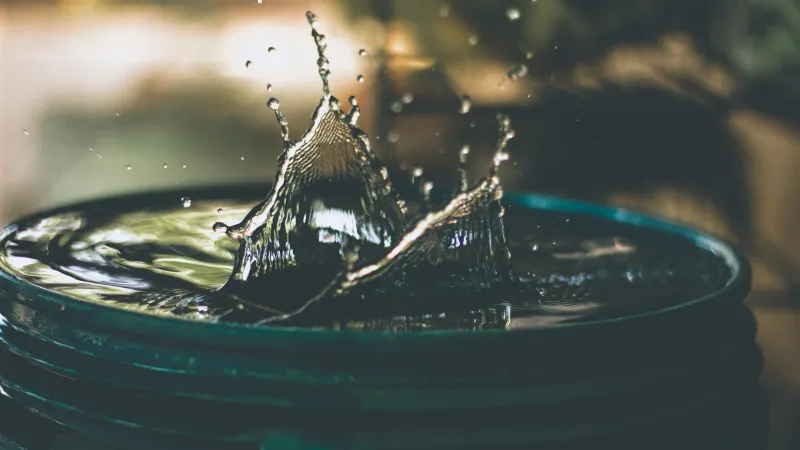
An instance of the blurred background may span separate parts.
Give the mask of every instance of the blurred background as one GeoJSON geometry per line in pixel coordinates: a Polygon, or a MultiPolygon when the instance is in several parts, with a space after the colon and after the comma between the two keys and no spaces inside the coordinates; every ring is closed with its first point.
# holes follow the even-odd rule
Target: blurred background
{"type": "Polygon", "coordinates": [[[259,0],[2,0],[0,6],[0,221],[4,223],[35,210],[84,199],[138,191],[272,180],[281,143],[278,126],[265,104],[272,95],[280,99],[294,138],[300,137],[321,94],[315,63],[316,53],[304,15],[309,8],[321,17],[320,29],[328,36],[333,91],[341,100],[356,94],[362,109],[361,123],[380,156],[399,166],[421,166],[436,183],[453,182],[459,147],[472,145],[471,175],[484,174],[495,138],[495,113],[509,112],[518,135],[511,145],[512,162],[500,172],[507,189],[535,191],[626,207],[688,223],[738,243],[750,256],[755,274],[751,303],[760,325],[759,337],[767,362],[763,380],[771,399],[771,449],[800,449],[800,120],[800,0],[259,0]],[[459,115],[460,98],[471,98],[471,111],[459,115]]]}

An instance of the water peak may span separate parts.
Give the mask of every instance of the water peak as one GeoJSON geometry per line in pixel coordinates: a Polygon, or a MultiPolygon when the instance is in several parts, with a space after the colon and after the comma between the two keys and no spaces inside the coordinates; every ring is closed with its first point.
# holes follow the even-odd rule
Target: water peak
{"type": "Polygon", "coordinates": [[[289,139],[289,126],[276,97],[266,103],[276,116],[284,142],[273,186],[266,199],[252,209],[240,223],[235,225],[215,224],[213,229],[241,241],[232,275],[223,289],[260,303],[267,303],[275,313],[267,321],[291,318],[323,298],[344,297],[364,289],[382,289],[392,285],[408,294],[418,288],[431,289],[432,283],[444,288],[459,279],[472,287],[485,286],[510,278],[509,263],[510,255],[505,240],[500,199],[502,191],[497,173],[498,166],[508,158],[507,145],[513,134],[509,118],[503,115],[498,116],[500,132],[494,158],[487,177],[470,187],[465,168],[468,148],[459,153],[461,180],[455,196],[439,206],[431,202],[432,182],[422,180],[422,169],[414,170],[412,183],[420,194],[413,199],[401,198],[395,190],[387,169],[376,156],[365,133],[356,126],[360,111],[355,97],[350,97],[350,112],[342,112],[339,101],[331,94],[328,82],[330,74],[325,36],[317,31],[318,17],[310,11],[306,14],[318,52],[317,64],[323,85],[322,97],[312,116],[310,126],[299,141],[289,139]],[[267,292],[281,298],[268,300],[267,292]]]}

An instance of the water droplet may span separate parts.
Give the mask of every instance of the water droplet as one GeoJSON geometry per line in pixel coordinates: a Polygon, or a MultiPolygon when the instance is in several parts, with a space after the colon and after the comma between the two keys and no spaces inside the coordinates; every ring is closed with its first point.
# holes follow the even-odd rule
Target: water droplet
{"type": "Polygon", "coordinates": [[[460,100],[460,104],[459,111],[460,114],[466,114],[470,111],[472,106],[471,99],[468,95],[463,95],[460,100]]]}
{"type": "Polygon", "coordinates": [[[357,77],[357,81],[360,83],[363,83],[364,82],[364,78],[363,75],[358,75],[357,77]]]}
{"type": "Polygon", "coordinates": [[[278,99],[273,97],[268,100],[267,105],[270,109],[274,110],[278,110],[280,108],[280,104],[278,100],[278,99]]]}
{"type": "Polygon", "coordinates": [[[460,160],[462,163],[466,162],[467,157],[470,152],[470,146],[468,145],[464,145],[461,149],[459,155],[460,160]]]}
{"type": "Polygon", "coordinates": [[[188,197],[184,197],[180,199],[184,208],[187,208],[191,207],[192,203],[192,199],[188,197]]]}
{"type": "Polygon", "coordinates": [[[166,163],[167,162],[163,163],[163,168],[166,169],[168,168],[168,164],[166,163]]]}
{"type": "Polygon", "coordinates": [[[356,106],[358,105],[357,98],[354,96],[350,96],[348,100],[351,105],[352,106],[356,106]]]}
{"type": "Polygon", "coordinates": [[[403,104],[401,102],[397,101],[393,101],[392,103],[391,101],[390,107],[391,111],[395,113],[399,113],[401,112],[403,108],[403,104]]]}
{"type": "MultiPolygon", "coordinates": [[[[223,233],[227,232],[228,228],[225,224],[221,222],[218,222],[213,225],[213,231],[217,233],[223,233]]],[[[222,211],[221,209],[218,209],[218,213],[222,211]]]]}
{"type": "Polygon", "coordinates": [[[412,175],[414,178],[418,178],[422,176],[424,171],[423,170],[421,167],[414,167],[412,171],[412,175]]]}
{"type": "Polygon", "coordinates": [[[132,166],[130,165],[126,165],[126,170],[130,171],[131,169],[132,171],[132,166]]]}
{"type": "Polygon", "coordinates": [[[479,40],[478,36],[473,34],[468,37],[468,43],[472,46],[474,46],[478,44],[479,40]]]}
{"type": "Polygon", "coordinates": [[[439,9],[439,14],[441,17],[445,17],[449,16],[450,12],[450,8],[449,5],[445,4],[442,4],[439,9]]]}
{"type": "Polygon", "coordinates": [[[360,49],[358,53],[360,57],[361,55],[362,57],[367,55],[367,51],[364,49],[360,49]]]}
{"type": "Polygon", "coordinates": [[[517,80],[527,75],[529,69],[527,65],[523,64],[519,64],[510,68],[507,73],[508,77],[512,80],[517,80]]]}
{"type": "Polygon", "coordinates": [[[187,164],[183,164],[182,167],[184,169],[188,168],[187,167],[187,164]]]}
{"type": "Polygon", "coordinates": [[[247,60],[245,64],[245,67],[248,68],[251,66],[252,62],[251,60],[247,60]]]}
{"type": "Polygon", "coordinates": [[[395,144],[399,139],[399,137],[398,133],[392,130],[391,130],[387,133],[387,137],[388,142],[395,144]]]}
{"type": "Polygon", "coordinates": [[[555,45],[554,48],[556,51],[558,49],[558,45],[555,45]]]}
{"type": "Polygon", "coordinates": [[[534,56],[534,52],[527,52],[525,56],[527,58],[525,59],[531,60],[534,56]]]}
{"type": "Polygon", "coordinates": [[[23,134],[28,135],[30,134],[28,130],[27,129],[23,129],[22,132],[23,134]]]}
{"type": "Polygon", "coordinates": [[[471,123],[469,124],[470,128],[475,128],[476,126],[476,122],[473,120],[469,122],[471,123]]]}
{"type": "Polygon", "coordinates": [[[434,187],[434,183],[430,181],[428,181],[424,183],[422,188],[424,196],[426,200],[426,201],[430,201],[430,194],[434,187]]]}
{"type": "Polygon", "coordinates": [[[218,208],[217,211],[218,214],[220,214],[224,211],[223,210],[222,208],[218,208]]]}
{"type": "Polygon", "coordinates": [[[409,103],[413,102],[414,97],[412,93],[409,92],[402,94],[401,99],[402,103],[407,104],[411,104],[409,103]]]}
{"type": "Polygon", "coordinates": [[[519,19],[521,14],[520,13],[519,9],[515,8],[511,8],[507,9],[506,14],[509,20],[511,21],[515,21],[519,19]]]}
{"type": "Polygon", "coordinates": [[[241,156],[240,159],[242,161],[246,160],[245,159],[244,156],[241,156]]]}
{"type": "Polygon", "coordinates": [[[272,84],[268,84],[267,86],[267,90],[268,92],[272,92],[273,88],[273,85],[272,84]]]}
{"type": "Polygon", "coordinates": [[[268,49],[268,53],[274,53],[276,50],[276,48],[274,47],[269,47],[268,49]]]}

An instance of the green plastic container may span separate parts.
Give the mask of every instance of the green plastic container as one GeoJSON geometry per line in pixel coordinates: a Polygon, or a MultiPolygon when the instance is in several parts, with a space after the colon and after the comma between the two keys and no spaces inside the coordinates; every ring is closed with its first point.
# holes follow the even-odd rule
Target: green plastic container
{"type": "MultiPolygon", "coordinates": [[[[595,448],[755,448],[764,424],[757,382],[762,360],[754,341],[755,325],[743,302],[750,288],[750,268],[740,252],[718,239],[678,225],[625,211],[543,196],[510,194],[504,199],[512,208],[526,208],[588,216],[681,237],[724,258],[733,276],[722,289],[703,298],[687,298],[677,306],[619,319],[507,331],[386,333],[278,328],[196,322],[146,315],[78,300],[43,289],[0,271],[0,383],[14,402],[94,440],[125,443],[136,448],[217,449],[406,449],[595,448]]],[[[250,198],[252,189],[246,188],[197,192],[192,197],[250,198]]],[[[152,195],[106,200],[134,204],[155,201],[152,195]]],[[[52,211],[19,222],[50,216],[52,211]]]]}

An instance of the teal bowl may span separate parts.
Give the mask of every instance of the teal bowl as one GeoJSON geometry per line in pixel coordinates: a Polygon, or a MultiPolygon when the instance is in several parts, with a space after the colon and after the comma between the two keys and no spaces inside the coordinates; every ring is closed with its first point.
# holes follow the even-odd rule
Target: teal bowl
{"type": "MultiPolygon", "coordinates": [[[[505,197],[508,217],[519,211],[568,214],[634,230],[646,230],[652,238],[679,239],[721,257],[731,275],[722,288],[701,298],[678,299],[670,306],[623,317],[508,330],[458,331],[424,331],[409,333],[341,331],[200,322],[144,314],[72,298],[0,271],[0,383],[14,402],[68,428],[101,440],[146,448],[343,449],[529,448],[533,445],[604,448],[674,442],[675,448],[747,448],[758,435],[756,416],[761,355],[754,341],[755,321],[743,304],[750,287],[750,269],[743,255],[729,244],[690,228],[631,212],[539,195],[510,194],[505,197]]],[[[176,193],[158,193],[95,201],[27,217],[6,228],[0,241],[18,228],[58,212],[123,204],[130,209],[174,202],[176,193]]],[[[193,192],[192,198],[254,199],[258,191],[251,186],[193,192]]]]}

